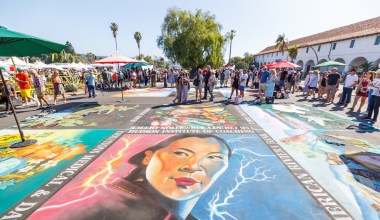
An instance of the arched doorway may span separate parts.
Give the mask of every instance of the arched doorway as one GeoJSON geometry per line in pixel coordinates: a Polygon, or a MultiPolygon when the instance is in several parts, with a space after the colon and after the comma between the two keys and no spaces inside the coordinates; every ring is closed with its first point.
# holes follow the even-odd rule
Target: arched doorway
{"type": "Polygon", "coordinates": [[[304,69],[306,73],[310,71],[311,70],[314,65],[315,67],[315,62],[312,60],[308,60],[305,65],[304,69]]]}
{"type": "Polygon", "coordinates": [[[355,68],[359,71],[361,71],[362,68],[361,65],[369,61],[366,58],[362,57],[358,57],[354,59],[350,62],[349,67],[350,68],[355,68]]]}
{"type": "MultiPolygon", "coordinates": [[[[346,63],[344,59],[342,58],[338,58],[334,60],[334,61],[342,63],[346,63]]],[[[338,72],[343,72],[346,66],[337,66],[338,70],[338,72]]]]}
{"type": "Polygon", "coordinates": [[[298,60],[296,64],[300,66],[299,68],[296,69],[301,69],[301,71],[304,67],[304,64],[302,60],[299,60],[299,62],[298,60]]]}

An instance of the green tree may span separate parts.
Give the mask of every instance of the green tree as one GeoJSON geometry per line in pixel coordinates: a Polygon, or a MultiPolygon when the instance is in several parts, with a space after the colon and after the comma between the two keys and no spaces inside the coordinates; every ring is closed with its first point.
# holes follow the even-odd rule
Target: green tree
{"type": "Polygon", "coordinates": [[[165,64],[165,61],[163,57],[155,57],[154,61],[154,65],[157,67],[163,68],[165,64]]]}
{"type": "Polygon", "coordinates": [[[368,72],[370,70],[375,70],[375,68],[373,64],[375,64],[371,61],[372,62],[365,61],[364,63],[359,66],[362,68],[363,72],[368,72]]]}
{"type": "Polygon", "coordinates": [[[139,32],[135,32],[134,37],[136,41],[138,47],[139,53],[139,58],[140,56],[140,45],[142,37],[141,33],[139,32]]]}
{"type": "Polygon", "coordinates": [[[234,38],[236,31],[234,30],[229,31],[231,32],[227,32],[226,37],[226,38],[230,44],[229,60],[228,64],[229,62],[230,64],[231,56],[232,46],[232,42],[234,38]]]}
{"type": "Polygon", "coordinates": [[[280,51],[284,51],[285,49],[288,50],[288,45],[287,47],[288,42],[285,36],[285,34],[281,34],[283,35],[278,35],[278,36],[275,42],[276,44],[275,43],[275,48],[279,50],[280,51]]]}
{"type": "Polygon", "coordinates": [[[116,23],[112,22],[110,25],[110,28],[113,34],[114,40],[115,38],[116,52],[117,50],[117,37],[118,25],[116,23]]]}
{"type": "Polygon", "coordinates": [[[148,55],[144,57],[144,60],[149,63],[152,64],[154,63],[154,61],[152,57],[148,55]]]}
{"type": "Polygon", "coordinates": [[[67,53],[74,54],[76,54],[75,50],[72,44],[70,43],[72,42],[66,41],[66,48],[63,50],[67,53]]]}
{"type": "Polygon", "coordinates": [[[215,17],[201,10],[196,10],[194,13],[189,11],[181,10],[177,8],[169,8],[163,23],[161,33],[157,40],[158,47],[162,49],[166,57],[172,61],[180,63],[183,68],[195,68],[202,67],[209,64],[215,67],[219,67],[223,65],[222,49],[224,44],[224,39],[220,32],[221,28],[221,25],[215,21],[215,17]]]}
{"type": "Polygon", "coordinates": [[[89,51],[86,55],[86,58],[88,62],[93,63],[95,61],[96,61],[97,58],[96,55],[90,52],[89,51]]]}
{"type": "Polygon", "coordinates": [[[297,45],[294,45],[290,47],[289,46],[288,51],[289,57],[291,58],[291,62],[295,62],[293,61],[296,60],[296,56],[297,57],[299,53],[299,49],[298,49],[297,45]]]}

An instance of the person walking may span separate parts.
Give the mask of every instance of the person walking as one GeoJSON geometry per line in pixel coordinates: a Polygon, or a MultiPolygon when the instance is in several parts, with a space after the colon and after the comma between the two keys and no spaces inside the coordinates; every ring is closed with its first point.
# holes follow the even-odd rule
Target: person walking
{"type": "Polygon", "coordinates": [[[36,104],[36,107],[40,105],[38,101],[32,97],[31,96],[31,86],[30,79],[27,73],[20,69],[18,69],[18,70],[16,73],[15,79],[17,82],[21,93],[22,101],[25,103],[21,106],[26,107],[30,106],[29,105],[29,103],[32,99],[36,104]]]}
{"type": "Polygon", "coordinates": [[[307,93],[305,97],[306,100],[310,94],[311,92],[313,96],[313,99],[315,99],[315,95],[317,88],[319,80],[319,71],[317,70],[315,70],[309,73],[310,76],[308,85],[308,89],[307,93]]]}
{"type": "Polygon", "coordinates": [[[342,79],[340,74],[336,71],[339,70],[335,67],[333,67],[330,74],[328,74],[327,79],[327,87],[326,91],[327,95],[327,102],[329,103],[333,103],[335,96],[339,83],[341,80],[342,79]]]}
{"type": "Polygon", "coordinates": [[[46,105],[46,107],[50,107],[49,103],[48,102],[45,97],[45,82],[42,76],[39,75],[36,70],[32,69],[30,71],[33,78],[33,82],[36,94],[40,104],[39,108],[36,110],[43,109],[43,101],[46,105]]]}
{"type": "Polygon", "coordinates": [[[94,72],[90,71],[86,76],[86,79],[88,87],[88,94],[90,99],[92,95],[93,98],[97,97],[96,96],[96,92],[95,88],[96,80],[96,75],[95,77],[94,72]]]}
{"type": "Polygon", "coordinates": [[[327,81],[328,73],[329,72],[325,71],[320,78],[318,84],[318,99],[321,99],[323,95],[326,91],[327,85],[327,81]]]}
{"type": "Polygon", "coordinates": [[[64,87],[63,82],[59,75],[59,72],[56,70],[53,75],[52,78],[53,87],[54,91],[54,104],[55,106],[57,101],[57,97],[60,93],[61,94],[64,100],[64,103],[66,103],[65,91],[64,87]]]}
{"type": "Polygon", "coordinates": [[[351,101],[352,92],[354,87],[357,85],[358,81],[358,77],[356,73],[356,69],[352,68],[350,71],[350,74],[346,76],[346,78],[344,86],[342,95],[339,103],[337,104],[344,104],[344,107],[348,107],[347,106],[351,101]]]}
{"type": "Polygon", "coordinates": [[[374,81],[368,84],[373,88],[370,104],[369,102],[369,108],[367,116],[362,119],[365,120],[371,120],[372,114],[374,114],[372,121],[374,124],[377,120],[378,114],[379,114],[380,100],[380,90],[379,92],[380,84],[380,70],[379,68],[376,72],[376,75],[374,81]]]}

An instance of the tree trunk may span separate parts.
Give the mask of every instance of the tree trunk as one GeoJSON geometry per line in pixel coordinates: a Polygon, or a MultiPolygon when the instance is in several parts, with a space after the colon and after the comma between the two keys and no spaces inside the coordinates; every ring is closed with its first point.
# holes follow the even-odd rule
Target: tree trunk
{"type": "Polygon", "coordinates": [[[230,48],[229,59],[228,63],[230,66],[231,53],[232,45],[232,41],[231,39],[230,48]]]}
{"type": "Polygon", "coordinates": [[[117,44],[117,40],[115,36],[115,39],[116,51],[118,50],[117,44]]]}

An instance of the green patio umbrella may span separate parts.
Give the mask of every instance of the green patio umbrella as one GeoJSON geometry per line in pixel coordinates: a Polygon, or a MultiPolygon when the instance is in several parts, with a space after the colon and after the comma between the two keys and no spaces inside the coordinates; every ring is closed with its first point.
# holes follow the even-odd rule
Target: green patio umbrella
{"type": "MultiPolygon", "coordinates": [[[[39,38],[21,33],[9,30],[4,27],[0,26],[0,56],[33,56],[43,54],[56,53],[60,52],[67,47],[65,45],[49,41],[39,38]]],[[[10,147],[16,148],[28,146],[36,143],[36,140],[30,139],[26,141],[23,132],[21,128],[11,99],[7,87],[5,87],[5,91],[7,95],[17,125],[20,135],[22,142],[15,143],[10,147]]],[[[0,67],[0,72],[1,80],[5,86],[5,81],[4,77],[2,73],[2,69],[0,67]]]]}
{"type": "Polygon", "coordinates": [[[324,62],[314,66],[315,67],[322,67],[337,66],[346,66],[347,64],[342,63],[335,61],[326,61],[328,62],[324,62]]]}
{"type": "Polygon", "coordinates": [[[150,64],[146,62],[139,62],[137,63],[132,63],[124,65],[123,67],[128,69],[136,67],[139,67],[151,65],[152,64],[150,64]]]}

